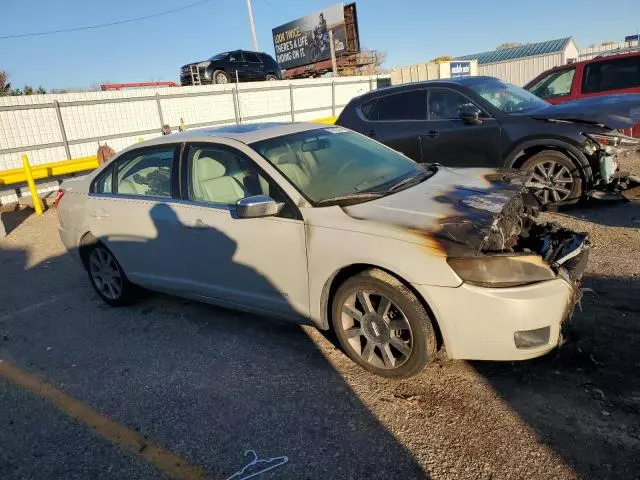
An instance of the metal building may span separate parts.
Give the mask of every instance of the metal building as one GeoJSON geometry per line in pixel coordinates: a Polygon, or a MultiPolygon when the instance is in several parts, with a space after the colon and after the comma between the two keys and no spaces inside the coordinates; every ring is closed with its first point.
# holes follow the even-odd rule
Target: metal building
{"type": "Polygon", "coordinates": [[[485,76],[493,76],[513,84],[521,86],[547,69],[575,61],[577,61],[579,54],[577,46],[571,37],[529,44],[516,47],[456,57],[455,60],[477,60],[478,66],[478,75],[485,76]]]}

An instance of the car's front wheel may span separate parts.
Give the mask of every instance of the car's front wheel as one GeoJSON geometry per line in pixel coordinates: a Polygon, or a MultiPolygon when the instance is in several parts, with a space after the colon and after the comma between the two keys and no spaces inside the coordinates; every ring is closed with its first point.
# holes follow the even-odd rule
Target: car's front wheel
{"type": "Polygon", "coordinates": [[[137,291],[137,287],[128,280],[120,265],[107,247],[98,242],[88,247],[84,254],[85,264],[92,286],[100,297],[107,303],[113,306],[122,306],[131,303],[135,298],[137,291]]]}
{"type": "Polygon", "coordinates": [[[212,77],[215,84],[227,84],[231,81],[229,76],[225,71],[221,70],[215,70],[213,73],[212,77]]]}
{"type": "Polygon", "coordinates": [[[545,150],[534,155],[522,164],[523,169],[531,171],[533,175],[531,181],[532,185],[531,190],[541,203],[547,205],[557,205],[577,202],[583,196],[582,179],[578,166],[571,159],[561,152],[553,150],[545,150]]]}
{"type": "Polygon", "coordinates": [[[276,75],[272,74],[267,74],[266,76],[266,80],[269,81],[277,81],[278,79],[278,77],[276,75]]]}
{"type": "Polygon", "coordinates": [[[436,340],[431,321],[425,309],[413,293],[395,277],[381,270],[370,269],[347,280],[337,289],[332,306],[332,325],[336,335],[344,351],[353,361],[369,371],[385,377],[404,378],[417,374],[436,354],[436,340]]]}

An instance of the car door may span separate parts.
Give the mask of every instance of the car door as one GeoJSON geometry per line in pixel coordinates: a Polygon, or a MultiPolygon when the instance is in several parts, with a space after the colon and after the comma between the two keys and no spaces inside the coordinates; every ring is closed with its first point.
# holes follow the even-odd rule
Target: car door
{"type": "Polygon", "coordinates": [[[177,169],[179,154],[179,144],[167,144],[131,150],[116,159],[93,181],[87,201],[87,209],[90,232],[110,249],[131,281],[143,286],[165,290],[174,290],[180,281],[180,272],[178,266],[172,262],[172,251],[176,248],[172,241],[176,225],[167,218],[159,217],[157,213],[171,208],[178,199],[177,169]]]}
{"type": "Polygon", "coordinates": [[[360,108],[360,113],[363,120],[362,133],[404,154],[415,161],[419,162],[423,161],[419,135],[427,119],[426,110],[426,88],[416,88],[400,92],[381,96],[364,103],[360,108]]]}
{"type": "Polygon", "coordinates": [[[242,51],[238,50],[230,53],[228,59],[229,69],[229,73],[231,76],[231,82],[251,80],[250,70],[248,62],[245,59],[242,51]]]}
{"type": "Polygon", "coordinates": [[[243,52],[244,57],[248,65],[248,69],[251,80],[265,80],[266,76],[264,64],[256,53],[252,52],[243,52]]]}
{"type": "Polygon", "coordinates": [[[574,83],[577,83],[576,70],[576,66],[571,66],[566,68],[554,71],[549,73],[540,79],[530,87],[526,89],[538,97],[554,104],[570,100],[574,91],[574,83]]]}
{"type": "Polygon", "coordinates": [[[307,317],[309,313],[308,281],[304,224],[298,210],[275,183],[264,174],[250,157],[229,144],[188,144],[183,156],[182,177],[183,202],[174,209],[181,229],[176,233],[174,254],[189,275],[187,288],[196,295],[222,303],[238,305],[291,317],[307,317]],[[276,216],[256,218],[239,218],[236,214],[236,203],[239,199],[254,195],[267,195],[284,204],[283,210],[276,216]]]}
{"type": "Polygon", "coordinates": [[[500,139],[500,126],[497,120],[491,117],[460,92],[451,89],[438,87],[440,88],[429,88],[427,102],[428,108],[428,119],[419,133],[420,137],[423,161],[438,163],[446,166],[459,167],[495,167],[500,165],[499,143],[500,139]],[[473,124],[467,123],[460,118],[461,109],[476,108],[480,114],[479,121],[473,124]]]}

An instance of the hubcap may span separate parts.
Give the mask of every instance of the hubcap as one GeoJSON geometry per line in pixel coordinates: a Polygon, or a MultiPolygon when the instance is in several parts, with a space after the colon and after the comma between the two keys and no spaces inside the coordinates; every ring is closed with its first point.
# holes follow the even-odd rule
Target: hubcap
{"type": "Polygon", "coordinates": [[[403,312],[383,294],[373,291],[359,290],[348,296],[343,305],[340,324],[346,336],[349,345],[364,361],[378,368],[391,369],[399,367],[407,361],[412,351],[412,333],[411,328],[403,312]]]}
{"type": "Polygon", "coordinates": [[[220,84],[224,84],[227,83],[227,76],[223,73],[218,73],[216,76],[216,83],[220,84]]]}
{"type": "Polygon", "coordinates": [[[544,203],[558,203],[568,199],[573,189],[573,184],[574,180],[571,172],[566,166],[550,160],[537,163],[534,167],[532,181],[537,184],[533,191],[540,201],[544,203]]]}
{"type": "Polygon", "coordinates": [[[114,258],[107,250],[97,247],[91,253],[89,259],[89,267],[91,276],[98,291],[108,298],[114,300],[120,297],[122,290],[122,276],[114,258]]]}

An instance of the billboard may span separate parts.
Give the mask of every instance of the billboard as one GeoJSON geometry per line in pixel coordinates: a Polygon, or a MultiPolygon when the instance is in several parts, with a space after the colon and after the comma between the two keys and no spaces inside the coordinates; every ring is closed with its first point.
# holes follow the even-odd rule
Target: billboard
{"type": "Polygon", "coordinates": [[[329,41],[329,29],[333,34],[335,51],[337,56],[344,52],[346,47],[344,9],[342,4],[337,4],[327,8],[287,23],[273,29],[272,31],[276,60],[283,70],[331,59],[329,41]]]}
{"type": "Polygon", "coordinates": [[[450,77],[453,78],[463,77],[467,76],[471,76],[471,61],[450,61],[450,77]]]}

